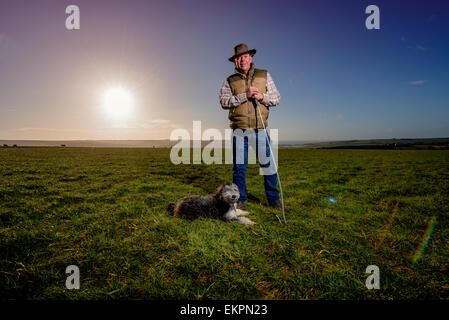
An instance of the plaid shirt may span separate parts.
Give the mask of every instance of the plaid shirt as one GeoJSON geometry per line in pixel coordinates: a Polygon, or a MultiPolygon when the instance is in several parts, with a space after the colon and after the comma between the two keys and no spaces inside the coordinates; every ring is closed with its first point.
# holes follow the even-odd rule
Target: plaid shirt
{"type": "MultiPolygon", "coordinates": [[[[219,93],[219,97],[220,103],[223,109],[229,109],[237,106],[247,101],[246,93],[242,93],[234,96],[232,95],[232,91],[227,78],[223,83],[219,93]]],[[[270,74],[267,71],[267,93],[263,95],[263,100],[260,102],[267,107],[272,107],[279,104],[281,98],[279,92],[276,87],[270,74]]]]}

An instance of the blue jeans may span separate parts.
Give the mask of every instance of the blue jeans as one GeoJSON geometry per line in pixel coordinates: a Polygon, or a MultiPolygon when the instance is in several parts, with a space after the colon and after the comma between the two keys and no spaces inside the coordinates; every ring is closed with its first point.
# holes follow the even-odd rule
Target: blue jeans
{"type": "Polygon", "coordinates": [[[279,195],[277,188],[277,175],[270,157],[270,149],[268,143],[269,135],[267,140],[266,135],[264,130],[255,130],[244,131],[242,138],[235,135],[236,130],[233,130],[232,140],[233,152],[233,182],[239,187],[240,196],[238,203],[243,203],[247,200],[246,177],[246,170],[248,162],[248,150],[249,145],[254,149],[255,145],[256,158],[257,157],[260,167],[275,173],[271,174],[263,174],[265,192],[269,204],[275,204],[280,202],[279,195]],[[265,148],[265,156],[264,158],[263,153],[259,154],[265,148]]]}

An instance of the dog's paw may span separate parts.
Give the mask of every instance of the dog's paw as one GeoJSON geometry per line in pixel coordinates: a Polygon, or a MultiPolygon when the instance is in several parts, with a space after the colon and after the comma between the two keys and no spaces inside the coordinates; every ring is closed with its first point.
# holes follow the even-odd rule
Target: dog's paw
{"type": "Polygon", "coordinates": [[[236,215],[239,216],[245,216],[249,215],[249,212],[239,209],[237,209],[236,215]]]}
{"type": "Polygon", "coordinates": [[[232,220],[238,223],[248,225],[252,225],[256,224],[256,223],[249,219],[245,217],[240,217],[242,216],[238,217],[236,218],[238,219],[232,220]]]}

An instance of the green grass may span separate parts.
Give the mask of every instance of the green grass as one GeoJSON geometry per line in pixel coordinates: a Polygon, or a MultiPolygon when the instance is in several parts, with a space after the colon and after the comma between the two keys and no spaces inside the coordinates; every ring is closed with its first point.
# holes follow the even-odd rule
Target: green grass
{"type": "Polygon", "coordinates": [[[258,223],[254,226],[246,226],[209,219],[201,219],[191,222],[169,216],[165,211],[167,203],[192,194],[210,195],[223,180],[232,181],[231,165],[172,165],[169,160],[170,149],[30,148],[0,148],[0,281],[2,298],[52,299],[434,299],[447,299],[449,295],[449,240],[448,231],[449,151],[341,150],[279,149],[280,171],[286,206],[292,211],[287,214],[288,225],[280,224],[274,214],[282,213],[266,207],[262,180],[257,165],[250,165],[247,174],[250,218],[258,223]],[[421,260],[412,269],[412,257],[424,234],[427,223],[434,214],[438,218],[433,235],[421,260]],[[67,290],[65,268],[72,264],[80,266],[81,290],[67,290]],[[373,264],[380,268],[380,290],[367,290],[365,268],[373,264]],[[382,235],[398,197],[400,201],[396,215],[381,247],[375,252],[373,248],[382,235]],[[338,205],[327,201],[327,195],[336,198],[338,205]]]}

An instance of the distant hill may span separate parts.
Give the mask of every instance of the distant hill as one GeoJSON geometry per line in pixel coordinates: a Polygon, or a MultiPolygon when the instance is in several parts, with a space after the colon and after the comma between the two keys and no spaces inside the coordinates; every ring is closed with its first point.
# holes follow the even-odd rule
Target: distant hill
{"type": "MultiPolygon", "coordinates": [[[[308,148],[331,149],[449,149],[449,138],[419,138],[405,139],[379,139],[357,140],[327,141],[279,141],[279,148],[308,148]]],[[[57,140],[0,140],[0,146],[37,147],[85,147],[108,148],[169,148],[177,144],[179,141],[172,141],[165,139],[163,140],[57,140]]],[[[201,141],[202,148],[211,142],[211,141],[201,141]]],[[[225,145],[223,140],[223,146],[225,145]]]]}
{"type": "MultiPolygon", "coordinates": [[[[124,148],[169,148],[177,144],[180,141],[171,141],[166,139],[164,140],[57,140],[59,141],[51,140],[0,140],[0,146],[6,145],[11,146],[15,145],[19,146],[36,147],[50,146],[51,147],[91,147],[124,148]]],[[[287,141],[278,143],[280,148],[287,147],[293,148],[302,147],[307,143],[311,143],[314,141],[287,141]]],[[[211,141],[201,141],[202,148],[211,142],[211,141]]],[[[222,145],[225,145],[223,139],[222,145]]]]}
{"type": "Polygon", "coordinates": [[[59,141],[53,140],[0,140],[0,144],[2,147],[5,143],[9,146],[13,146],[15,144],[18,146],[29,146],[38,147],[42,146],[59,147],[63,146],[68,147],[98,147],[121,148],[150,148],[155,147],[159,148],[170,147],[177,143],[173,142],[167,139],[168,140],[57,140],[59,141]]]}
{"type": "Polygon", "coordinates": [[[409,139],[403,138],[405,139],[380,139],[358,140],[332,141],[313,143],[306,144],[305,147],[311,148],[330,149],[438,149],[449,150],[449,138],[417,138],[409,139]]]}

